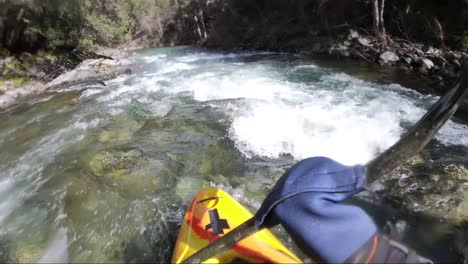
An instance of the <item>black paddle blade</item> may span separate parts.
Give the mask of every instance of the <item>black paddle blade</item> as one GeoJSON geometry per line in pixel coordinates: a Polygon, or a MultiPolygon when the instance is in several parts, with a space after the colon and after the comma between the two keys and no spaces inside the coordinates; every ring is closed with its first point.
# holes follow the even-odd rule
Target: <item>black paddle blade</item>
{"type": "Polygon", "coordinates": [[[396,143],[391,147],[366,164],[367,170],[366,174],[368,185],[380,177],[390,172],[415,155],[423,149],[446,122],[456,111],[467,90],[468,84],[468,61],[465,61],[459,79],[452,89],[444,96],[439,99],[417,123],[396,143]]]}

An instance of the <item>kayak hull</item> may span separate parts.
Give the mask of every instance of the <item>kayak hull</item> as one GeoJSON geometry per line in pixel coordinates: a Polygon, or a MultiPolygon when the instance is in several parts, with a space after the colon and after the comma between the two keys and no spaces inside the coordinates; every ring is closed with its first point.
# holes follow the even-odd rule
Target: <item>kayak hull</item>
{"type": "MultiPolygon", "coordinates": [[[[248,210],[239,203],[231,196],[219,188],[211,187],[206,187],[196,195],[188,209],[181,227],[173,254],[172,259],[172,263],[180,263],[199,250],[238,226],[253,216],[248,210]]],[[[239,242],[229,250],[205,261],[205,263],[221,263],[238,262],[261,263],[301,263],[301,260],[285,247],[269,230],[264,229],[239,242]]]]}

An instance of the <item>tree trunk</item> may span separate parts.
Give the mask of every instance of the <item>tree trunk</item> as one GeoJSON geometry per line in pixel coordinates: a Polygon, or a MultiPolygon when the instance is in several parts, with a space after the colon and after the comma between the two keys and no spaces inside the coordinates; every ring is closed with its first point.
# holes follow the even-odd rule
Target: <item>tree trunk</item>
{"type": "Polygon", "coordinates": [[[9,33],[6,40],[6,47],[13,48],[16,43],[18,43],[18,39],[21,38],[26,27],[23,21],[24,9],[25,8],[21,8],[18,12],[18,13],[16,17],[16,25],[9,33]]]}
{"type": "Polygon", "coordinates": [[[207,29],[205,21],[205,18],[203,14],[203,9],[200,9],[199,13],[200,17],[200,22],[202,27],[203,33],[203,38],[206,39],[207,37],[207,29]]]}
{"type": "Polygon", "coordinates": [[[379,9],[378,0],[372,0],[372,16],[374,33],[376,37],[379,37],[379,9]]]}
{"type": "Polygon", "coordinates": [[[440,41],[441,47],[441,48],[445,49],[446,48],[445,43],[445,39],[444,34],[443,27],[439,20],[435,17],[434,20],[434,22],[437,28],[438,33],[438,37],[440,41]]]}
{"type": "Polygon", "coordinates": [[[379,24],[380,40],[381,38],[383,48],[385,48],[387,45],[387,37],[385,28],[384,23],[384,12],[385,0],[380,0],[379,19],[379,24]]]}
{"type": "Polygon", "coordinates": [[[372,16],[374,33],[376,37],[376,38],[380,40],[382,44],[382,48],[385,48],[387,45],[386,33],[384,23],[384,12],[385,0],[372,0],[372,16]]]}
{"type": "Polygon", "coordinates": [[[203,37],[200,25],[198,19],[196,15],[194,15],[194,19],[196,26],[197,32],[199,36],[199,39],[202,40],[203,38],[203,37]]]}
{"type": "Polygon", "coordinates": [[[383,13],[384,15],[384,10],[385,0],[380,0],[379,17],[379,28],[380,34],[384,34],[386,33],[385,31],[384,22],[384,18],[383,13]]]}

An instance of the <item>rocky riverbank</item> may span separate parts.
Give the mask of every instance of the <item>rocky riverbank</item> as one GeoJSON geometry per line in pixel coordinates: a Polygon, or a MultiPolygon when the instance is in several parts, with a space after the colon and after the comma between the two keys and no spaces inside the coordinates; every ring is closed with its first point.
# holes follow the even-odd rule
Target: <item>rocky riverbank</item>
{"type": "Polygon", "coordinates": [[[39,93],[45,90],[63,88],[67,86],[81,84],[97,83],[114,78],[121,74],[130,73],[128,68],[133,62],[123,57],[127,56],[127,52],[111,49],[100,49],[99,51],[106,55],[89,52],[73,51],[69,53],[53,53],[39,52],[35,54],[23,53],[15,57],[8,54],[2,59],[0,59],[0,109],[4,108],[12,104],[19,98],[30,94],[39,93]]]}
{"type": "Polygon", "coordinates": [[[336,56],[340,58],[347,57],[366,61],[384,67],[396,67],[410,71],[416,71],[434,81],[439,86],[434,90],[422,91],[427,93],[431,93],[439,95],[445,93],[450,84],[456,79],[461,68],[462,61],[468,58],[468,52],[446,49],[441,49],[418,43],[414,43],[401,39],[389,39],[388,45],[385,47],[374,37],[366,34],[362,34],[355,30],[351,29],[348,33],[341,36],[331,42],[327,40],[316,42],[302,49],[306,52],[311,52],[317,54],[329,55],[336,56]]]}

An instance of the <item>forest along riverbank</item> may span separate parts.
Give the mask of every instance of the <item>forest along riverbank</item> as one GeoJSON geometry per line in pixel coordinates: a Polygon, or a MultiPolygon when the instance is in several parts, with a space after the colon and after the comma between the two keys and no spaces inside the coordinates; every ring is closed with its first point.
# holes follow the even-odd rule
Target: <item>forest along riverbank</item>
{"type": "MultiPolygon", "coordinates": [[[[437,97],[422,94],[394,83],[378,83],[361,77],[372,71],[364,67],[361,73],[350,63],[348,72],[344,62],[326,63],[296,54],[260,52],[219,53],[191,47],[140,50],[132,53],[126,59],[137,65],[131,72],[102,82],[71,83],[46,90],[39,95],[23,98],[0,115],[0,205],[0,261],[31,263],[39,260],[45,262],[169,262],[178,228],[191,198],[203,186],[213,184],[227,190],[254,212],[277,179],[298,160],[310,156],[328,156],[346,164],[364,163],[391,145],[424,114],[437,97]]],[[[468,185],[468,137],[464,134],[468,126],[455,118],[447,124],[431,143],[422,157],[417,157],[373,187],[385,203],[372,196],[362,196],[354,202],[364,204],[383,229],[394,237],[407,243],[435,261],[460,262],[467,256],[467,208],[466,189],[468,185]]],[[[288,246],[293,246],[286,236],[282,236],[288,246]]]]}

